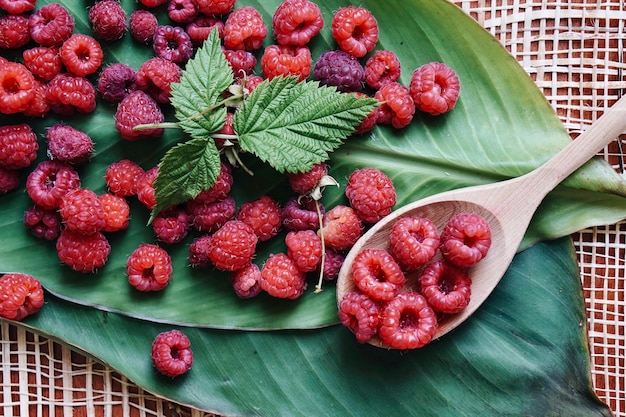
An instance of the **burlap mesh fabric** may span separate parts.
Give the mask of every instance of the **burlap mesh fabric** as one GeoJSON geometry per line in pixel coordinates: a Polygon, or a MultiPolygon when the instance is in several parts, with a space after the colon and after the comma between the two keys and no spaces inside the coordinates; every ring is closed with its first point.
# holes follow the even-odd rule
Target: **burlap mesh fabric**
{"type": "MultiPolygon", "coordinates": [[[[625,3],[619,0],[597,1],[511,1],[461,1],[454,2],[489,32],[512,54],[540,88],[559,116],[567,130],[575,137],[602,114],[626,90],[624,55],[626,16],[625,3]]],[[[7,324],[0,323],[0,355],[2,366],[0,377],[0,416],[61,416],[65,417],[96,416],[185,416],[202,417],[205,413],[157,398],[101,364],[47,339],[7,324]]],[[[573,239],[578,256],[587,312],[593,383],[598,396],[609,405],[617,417],[626,416],[626,315],[625,311],[626,249],[626,221],[618,224],[593,228],[574,234],[573,239]]],[[[626,143],[619,137],[600,154],[619,172],[624,172],[624,150],[626,143]]]]}

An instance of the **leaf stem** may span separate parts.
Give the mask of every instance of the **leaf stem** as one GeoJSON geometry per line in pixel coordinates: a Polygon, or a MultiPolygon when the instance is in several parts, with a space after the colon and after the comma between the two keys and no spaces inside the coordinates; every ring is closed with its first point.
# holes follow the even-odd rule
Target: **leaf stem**
{"type": "Polygon", "coordinates": [[[133,131],[151,129],[172,128],[180,128],[179,124],[176,122],[161,122],[163,123],[144,124],[140,124],[133,127],[133,131]]]}

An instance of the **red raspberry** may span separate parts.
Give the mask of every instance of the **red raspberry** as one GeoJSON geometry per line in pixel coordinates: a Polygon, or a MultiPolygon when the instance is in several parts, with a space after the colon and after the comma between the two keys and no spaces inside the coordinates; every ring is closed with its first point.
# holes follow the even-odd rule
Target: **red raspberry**
{"type": "Polygon", "coordinates": [[[148,8],[152,9],[167,3],[167,0],[139,0],[140,3],[144,6],[148,8]]]}
{"type": "Polygon", "coordinates": [[[44,293],[40,281],[29,275],[21,273],[5,273],[0,279],[0,317],[11,320],[20,321],[30,315],[34,314],[40,310],[44,303],[44,293]]]}
{"type": "Polygon", "coordinates": [[[258,239],[251,227],[241,221],[235,220],[231,220],[227,222],[212,235],[211,243],[208,254],[209,257],[216,268],[225,271],[234,271],[243,268],[251,262],[255,252],[258,239]]]}
{"type": "Polygon", "coordinates": [[[244,93],[244,97],[248,97],[253,90],[260,84],[264,81],[264,78],[260,76],[256,75],[250,75],[240,80],[243,84],[244,93]]]}
{"type": "Polygon", "coordinates": [[[361,7],[353,6],[343,7],[338,9],[333,16],[331,27],[332,36],[338,44],[341,49],[358,58],[363,57],[374,49],[378,40],[379,31],[377,21],[369,10],[361,7]]]}
{"type": "Polygon", "coordinates": [[[46,130],[46,139],[48,147],[48,155],[50,159],[54,159],[72,164],[80,164],[87,160],[94,152],[94,144],[91,138],[84,132],[69,125],[61,124],[56,124],[46,130]]]}
{"type": "Polygon", "coordinates": [[[419,279],[420,292],[426,299],[433,309],[441,313],[452,314],[462,311],[468,304],[470,300],[472,280],[466,270],[443,261],[435,261],[426,267],[419,279]]]}
{"type": "Polygon", "coordinates": [[[389,249],[391,254],[405,272],[414,271],[428,263],[434,256],[439,246],[440,241],[437,227],[433,222],[428,219],[420,217],[405,217],[395,222],[390,230],[389,239],[389,249]]]}
{"type": "Polygon", "coordinates": [[[267,30],[262,17],[258,10],[251,6],[243,6],[229,14],[225,22],[224,31],[224,48],[234,50],[242,49],[249,50],[256,50],[262,47],[263,42],[267,35],[267,30]]]}
{"type": "Polygon", "coordinates": [[[28,16],[20,15],[9,15],[0,17],[0,49],[14,49],[19,48],[27,44],[31,39],[28,22],[29,22],[28,16]]]}
{"type": "Polygon", "coordinates": [[[468,267],[474,265],[486,256],[491,244],[491,232],[489,223],[479,215],[471,213],[460,213],[449,220],[445,226],[441,234],[441,250],[443,257],[453,264],[462,267],[468,267]]]}
{"type": "Polygon", "coordinates": [[[124,230],[128,227],[130,216],[130,208],[127,202],[123,197],[109,193],[105,193],[98,196],[104,213],[104,225],[102,229],[103,232],[114,232],[124,230]]]}
{"type": "Polygon", "coordinates": [[[129,21],[129,31],[134,39],[142,43],[151,44],[153,39],[156,28],[159,26],[158,20],[154,14],[146,10],[136,10],[131,13],[129,21]]]}
{"type": "Polygon", "coordinates": [[[35,93],[33,98],[30,102],[28,108],[23,111],[23,114],[30,117],[42,118],[46,116],[50,110],[50,106],[46,98],[47,86],[43,83],[35,79],[33,89],[35,93]]]}
{"type": "Polygon", "coordinates": [[[68,230],[81,234],[92,234],[96,232],[101,231],[105,224],[104,215],[104,211],[97,195],[91,190],[84,188],[68,191],[61,199],[59,206],[59,212],[63,222],[68,230]]]}
{"type": "Polygon", "coordinates": [[[322,275],[323,273],[323,278],[330,281],[336,279],[338,276],[345,259],[344,255],[331,249],[326,248],[324,260],[322,275]]]}
{"type": "Polygon", "coordinates": [[[153,230],[158,240],[168,244],[173,244],[179,242],[187,236],[190,226],[190,218],[186,211],[180,207],[172,207],[162,211],[156,215],[152,223],[153,230]]]}
{"type": "Polygon", "coordinates": [[[129,284],[140,291],[159,291],[165,288],[168,284],[171,278],[172,272],[172,261],[167,251],[157,245],[145,243],[138,246],[131,254],[127,260],[126,265],[126,269],[129,284]]]}
{"type": "Polygon", "coordinates": [[[318,230],[320,226],[320,216],[323,216],[325,211],[323,206],[320,202],[308,197],[299,198],[293,197],[288,200],[283,209],[283,225],[287,231],[302,230],[318,230]],[[319,207],[319,215],[318,212],[316,206],[319,207]]]}
{"type": "Polygon", "coordinates": [[[156,204],[156,200],[155,191],[153,186],[154,182],[158,175],[158,166],[156,166],[144,172],[144,174],[136,180],[137,198],[147,209],[151,210],[156,204]]]}
{"type": "Polygon", "coordinates": [[[287,255],[283,253],[279,253],[270,255],[262,267],[260,284],[261,288],[271,296],[279,298],[297,299],[303,294],[306,288],[306,274],[299,270],[295,262],[287,255]]]}
{"type": "Polygon", "coordinates": [[[445,113],[453,109],[460,93],[460,82],[458,77],[453,69],[442,63],[436,62],[431,62],[420,67],[415,70],[412,75],[409,87],[411,95],[415,103],[417,109],[435,116],[445,113]]]}
{"type": "Polygon", "coordinates": [[[94,111],[96,106],[96,91],[94,86],[87,78],[67,73],[60,73],[49,82],[46,92],[46,98],[50,105],[52,111],[60,115],[68,116],[72,115],[76,112],[81,113],[90,113],[94,111]]]}
{"type": "Polygon", "coordinates": [[[15,15],[25,13],[31,11],[35,8],[36,4],[36,0],[0,0],[0,9],[5,11],[10,14],[15,15]]]}
{"type": "Polygon", "coordinates": [[[323,215],[322,229],[318,230],[318,235],[323,238],[327,247],[338,251],[349,250],[360,237],[363,232],[363,225],[360,219],[354,210],[350,207],[343,205],[337,205],[323,215]]]}
{"type": "Polygon", "coordinates": [[[320,264],[322,255],[322,244],[321,240],[314,230],[305,230],[303,231],[293,231],[286,234],[285,241],[287,248],[287,254],[296,264],[299,270],[303,272],[310,272],[315,270],[320,264]]]}
{"type": "Polygon", "coordinates": [[[197,230],[202,232],[211,233],[215,232],[227,222],[235,217],[236,209],[236,204],[234,199],[230,195],[222,200],[215,201],[210,203],[206,203],[196,200],[192,200],[187,203],[187,211],[189,214],[192,226],[197,230]]]}
{"type": "Polygon", "coordinates": [[[236,0],[197,0],[200,12],[206,15],[212,15],[217,16],[224,15],[232,11],[236,3],[236,0]]]}
{"type": "Polygon", "coordinates": [[[389,301],[399,294],[404,284],[406,279],[400,267],[390,254],[385,249],[365,249],[355,256],[352,266],[352,271],[354,282],[360,290],[374,300],[379,301],[389,301]]]}
{"type": "Polygon", "coordinates": [[[40,238],[50,241],[55,240],[59,235],[61,231],[62,222],[57,210],[51,209],[46,209],[37,205],[34,205],[26,210],[24,214],[23,221],[26,228],[29,229],[34,236],[40,238]]]}
{"type": "Polygon", "coordinates": [[[171,84],[180,81],[181,77],[181,68],[173,62],[163,58],[155,57],[147,60],[141,64],[136,74],[136,84],[137,88],[149,94],[157,103],[164,104],[169,103],[171,92],[171,84]]]}
{"type": "Polygon", "coordinates": [[[345,193],[349,201],[350,205],[355,211],[361,220],[365,223],[371,224],[375,223],[390,213],[396,202],[396,193],[394,185],[390,177],[383,172],[375,168],[362,168],[354,171],[350,176],[345,189],[345,193]]]}
{"type": "Polygon", "coordinates": [[[215,184],[211,186],[208,190],[204,190],[197,195],[194,200],[203,203],[209,203],[224,199],[229,195],[234,180],[232,174],[231,166],[225,163],[221,163],[220,168],[220,172],[216,180],[215,184]]]}
{"type": "Polygon", "coordinates": [[[31,101],[34,97],[35,93],[34,87],[35,83],[35,79],[31,73],[24,65],[13,62],[7,62],[0,67],[0,113],[9,114],[19,113],[25,111],[29,106],[31,101]]]}
{"type": "Polygon", "coordinates": [[[428,304],[424,297],[419,294],[410,292],[405,292],[398,295],[384,306],[382,311],[378,333],[384,344],[392,348],[404,350],[409,349],[413,349],[422,347],[431,341],[438,327],[437,318],[436,314],[428,304]]]}
{"type": "Polygon", "coordinates": [[[101,66],[103,58],[103,51],[98,41],[94,38],[88,35],[80,34],[74,34],[61,45],[59,52],[62,61],[68,71],[73,74],[80,76],[84,76],[95,73],[101,66]]]}
{"type": "Polygon", "coordinates": [[[245,299],[252,298],[258,295],[262,290],[260,285],[260,281],[262,278],[260,269],[256,264],[252,263],[245,267],[230,273],[229,278],[235,292],[239,298],[245,299]]]}
{"type": "Polygon", "coordinates": [[[103,233],[99,232],[91,234],[84,234],[76,233],[68,229],[63,229],[60,234],[56,242],[56,249],[60,261],[75,271],[85,273],[89,273],[94,271],[99,268],[103,267],[106,263],[111,250],[110,245],[103,233]]]}
{"type": "Polygon", "coordinates": [[[98,0],[89,10],[88,17],[95,37],[107,42],[112,42],[122,38],[128,29],[127,24],[127,15],[120,3],[116,0],[98,0]]]}
{"type": "Polygon", "coordinates": [[[338,314],[341,323],[354,333],[359,343],[364,343],[370,340],[377,332],[379,321],[380,309],[378,303],[374,301],[365,294],[358,292],[349,292],[345,294],[340,302],[338,314]]]}
{"type": "Polygon", "coordinates": [[[313,37],[317,35],[323,27],[324,23],[319,6],[309,0],[283,0],[274,13],[272,20],[272,24],[274,36],[278,44],[285,45],[303,46],[309,43],[313,37]]]}
{"type": "Polygon", "coordinates": [[[282,225],[282,210],[279,203],[275,200],[268,196],[263,196],[256,200],[246,202],[241,205],[237,214],[236,219],[248,224],[254,231],[260,242],[266,241],[277,235],[282,225]]]}
{"type": "Polygon", "coordinates": [[[0,195],[6,194],[18,188],[20,184],[20,174],[19,170],[9,169],[0,166],[0,195]]]}
{"type": "Polygon", "coordinates": [[[189,371],[193,363],[193,354],[191,348],[191,342],[185,334],[178,330],[170,330],[170,331],[159,333],[152,344],[151,353],[153,364],[160,373],[169,377],[175,377],[184,374],[189,371]]]}
{"type": "Polygon", "coordinates": [[[45,82],[49,81],[61,72],[62,66],[61,58],[57,47],[46,47],[40,46],[24,50],[23,53],[24,64],[38,80],[45,82]]]}
{"type": "Polygon", "coordinates": [[[376,90],[389,83],[396,82],[399,80],[401,73],[401,63],[397,56],[394,52],[387,50],[376,51],[367,61],[364,68],[365,74],[365,81],[368,86],[373,89],[376,90]]]}
{"type": "Polygon", "coordinates": [[[166,25],[156,27],[153,39],[153,48],[156,56],[169,60],[177,64],[184,64],[190,59],[193,52],[193,46],[189,36],[182,27],[166,25]]]}
{"type": "Polygon", "coordinates": [[[328,168],[327,164],[322,162],[323,163],[314,164],[312,168],[308,171],[300,173],[287,173],[288,181],[292,190],[302,196],[311,194],[315,190],[319,188],[322,178],[328,175],[328,168]]]}
{"type": "Polygon", "coordinates": [[[27,177],[26,186],[26,191],[35,204],[47,209],[58,209],[61,198],[69,191],[80,188],[81,184],[78,172],[71,165],[58,161],[42,161],[37,166],[27,177]]]}
{"type": "Polygon", "coordinates": [[[139,89],[128,94],[118,105],[115,115],[115,126],[118,132],[123,139],[131,141],[158,138],[163,134],[164,128],[151,128],[134,130],[134,127],[143,124],[156,124],[164,122],[164,115],[157,102],[150,96],[139,89]]]}
{"type": "Polygon", "coordinates": [[[116,104],[120,102],[131,92],[137,89],[136,79],[137,75],[136,71],[126,64],[120,63],[114,63],[102,69],[97,81],[97,89],[105,101],[116,104]]]}
{"type": "Polygon", "coordinates": [[[109,190],[114,194],[124,197],[132,196],[137,194],[137,182],[145,173],[143,169],[136,163],[127,159],[124,159],[113,163],[106,168],[105,175],[105,182],[109,190]]]}
{"type": "Polygon", "coordinates": [[[212,263],[208,256],[208,252],[210,247],[211,235],[206,234],[196,238],[192,242],[189,247],[189,253],[188,257],[191,267],[196,268],[208,268],[212,266],[212,263]]]}
{"type": "Polygon", "coordinates": [[[256,66],[257,62],[255,55],[248,51],[242,49],[238,50],[228,50],[223,50],[225,57],[232,69],[235,76],[241,77],[243,74],[250,75],[254,70],[256,66]]]}
{"type": "Polygon", "coordinates": [[[35,42],[43,46],[60,46],[64,41],[70,37],[74,29],[74,20],[68,11],[62,4],[56,3],[50,3],[36,10],[29,18],[29,26],[31,37],[35,42]]]}
{"type": "Polygon", "coordinates": [[[396,82],[383,85],[375,94],[375,98],[382,104],[377,109],[377,123],[386,124],[390,124],[395,128],[400,129],[410,124],[413,118],[415,111],[415,105],[408,88],[396,82]]]}
{"type": "Polygon", "coordinates": [[[174,22],[178,24],[187,24],[191,22],[195,19],[198,14],[198,6],[195,0],[169,0],[167,10],[169,18],[174,22]]]}
{"type": "Polygon", "coordinates": [[[322,53],[315,64],[312,77],[323,85],[336,87],[338,91],[347,92],[357,92],[362,90],[364,78],[364,68],[354,56],[344,51],[336,50],[331,50],[322,53]]]}
{"type": "Polygon", "coordinates": [[[28,167],[36,159],[38,148],[39,148],[36,135],[28,124],[12,125],[0,126],[0,166],[9,169],[19,169],[28,167]]]}
{"type": "MultiPolygon", "coordinates": [[[[373,129],[376,125],[378,121],[378,109],[376,108],[369,113],[361,122],[355,129],[355,133],[359,134],[363,134],[373,129]]],[[[355,92],[358,97],[368,97],[366,94],[355,92]]]]}
{"type": "Polygon", "coordinates": [[[195,47],[200,47],[208,38],[213,29],[217,29],[219,38],[223,40],[224,34],[224,22],[218,18],[211,16],[200,14],[184,28],[185,29],[195,47]]]}

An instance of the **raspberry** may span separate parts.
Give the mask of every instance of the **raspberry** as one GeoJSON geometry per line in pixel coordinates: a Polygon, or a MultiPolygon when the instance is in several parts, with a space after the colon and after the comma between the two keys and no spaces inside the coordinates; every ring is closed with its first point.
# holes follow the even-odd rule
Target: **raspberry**
{"type": "Polygon", "coordinates": [[[152,223],[153,230],[158,240],[168,244],[171,244],[179,242],[187,236],[190,226],[190,221],[189,216],[183,208],[177,207],[173,207],[162,211],[156,215],[152,223]]]}
{"type": "Polygon", "coordinates": [[[390,230],[389,239],[389,251],[405,272],[414,271],[426,264],[433,258],[439,246],[440,241],[436,225],[427,218],[417,217],[405,217],[395,222],[390,230]]]}
{"type": "Polygon", "coordinates": [[[151,349],[151,355],[154,366],[160,373],[169,377],[175,377],[184,374],[189,371],[193,363],[193,355],[190,341],[186,335],[178,330],[170,330],[170,331],[159,333],[154,340],[151,349]]]}
{"type": "Polygon", "coordinates": [[[106,168],[105,175],[105,182],[109,190],[114,194],[124,197],[132,196],[137,194],[137,180],[144,175],[144,170],[136,163],[127,159],[124,159],[113,163],[106,168]]]}
{"type": "Polygon", "coordinates": [[[60,235],[62,223],[61,218],[57,211],[53,209],[46,209],[37,205],[35,205],[28,208],[24,213],[23,221],[26,228],[30,230],[35,237],[44,239],[50,241],[54,240],[60,235]]]}
{"type": "Polygon", "coordinates": [[[194,228],[199,231],[209,233],[215,232],[227,222],[235,217],[236,209],[236,204],[234,199],[230,195],[222,200],[214,201],[209,203],[205,203],[197,200],[192,200],[187,203],[187,212],[189,213],[191,222],[194,228]]]}
{"type": "Polygon", "coordinates": [[[297,299],[303,294],[306,288],[306,277],[305,273],[299,270],[295,262],[287,255],[283,253],[279,253],[270,255],[262,267],[260,285],[263,291],[274,297],[280,298],[297,299]]]}
{"type": "Polygon", "coordinates": [[[379,321],[380,308],[377,303],[366,295],[360,292],[349,292],[345,294],[340,302],[338,314],[341,323],[354,333],[359,343],[364,343],[370,340],[377,332],[379,321]]]}
{"type": "Polygon", "coordinates": [[[81,184],[78,172],[71,165],[58,161],[42,161],[37,166],[27,177],[26,186],[26,191],[34,203],[46,209],[58,209],[61,198],[69,191],[80,188],[81,184]]]}
{"type": "Polygon", "coordinates": [[[410,124],[413,118],[415,111],[415,105],[408,88],[394,81],[383,86],[376,92],[374,97],[382,104],[377,108],[378,116],[377,123],[389,124],[398,129],[402,128],[410,124]]]}
{"type": "Polygon", "coordinates": [[[331,24],[331,30],[332,36],[338,44],[339,48],[358,58],[361,58],[374,49],[378,40],[379,31],[377,21],[370,11],[361,7],[349,6],[338,9],[333,16],[331,24]]]}
{"type": "Polygon", "coordinates": [[[18,188],[20,184],[20,174],[19,170],[9,169],[0,166],[0,195],[6,194],[18,188]]]}
{"type": "Polygon", "coordinates": [[[30,117],[36,117],[41,118],[45,117],[50,110],[50,106],[46,98],[47,86],[43,83],[37,80],[35,80],[33,85],[34,95],[33,99],[29,102],[29,107],[23,111],[23,114],[30,117]]]}
{"type": "Polygon", "coordinates": [[[52,111],[60,115],[70,116],[76,112],[81,113],[90,113],[94,111],[96,106],[96,91],[94,86],[87,78],[67,73],[60,73],[49,82],[46,94],[46,98],[50,105],[52,111]]]}
{"type": "Polygon", "coordinates": [[[153,39],[153,48],[156,56],[169,60],[177,64],[184,64],[189,60],[193,52],[193,46],[190,38],[183,28],[177,26],[163,25],[156,28],[153,39]]]}
{"type": "Polygon", "coordinates": [[[61,58],[57,47],[46,47],[41,46],[23,50],[23,56],[24,64],[31,72],[36,79],[45,82],[49,81],[61,72],[62,66],[61,58]]]}
{"type": "Polygon", "coordinates": [[[436,314],[428,304],[423,296],[417,293],[409,292],[405,292],[398,295],[384,306],[382,311],[378,333],[384,344],[392,348],[404,350],[407,349],[413,349],[422,347],[431,341],[438,327],[437,318],[436,314]]]}
{"type": "Polygon", "coordinates": [[[74,232],[82,234],[92,234],[101,230],[105,226],[104,215],[104,211],[97,195],[91,190],[84,188],[73,190],[66,193],[61,199],[59,206],[59,212],[66,228],[74,232]]]}
{"type": "Polygon", "coordinates": [[[74,20],[66,8],[62,5],[58,3],[50,3],[36,10],[29,18],[29,28],[32,39],[37,43],[43,46],[60,46],[64,41],[70,37],[74,29],[74,20]]]}
{"type": "Polygon", "coordinates": [[[217,16],[224,15],[232,11],[236,3],[236,0],[197,0],[200,12],[206,15],[212,15],[217,16]]]}
{"type": "Polygon", "coordinates": [[[468,304],[470,300],[472,280],[466,270],[443,261],[435,261],[426,267],[419,279],[420,291],[434,310],[442,313],[453,314],[462,311],[468,304]]]}
{"type": "Polygon", "coordinates": [[[34,85],[35,80],[30,71],[22,64],[12,62],[8,62],[0,67],[0,113],[9,114],[13,114],[22,112],[28,108],[35,94],[34,85]]]}
{"type": "Polygon", "coordinates": [[[335,86],[338,91],[347,92],[356,92],[362,90],[364,78],[364,68],[353,55],[351,55],[344,51],[324,51],[318,59],[315,64],[313,72],[313,78],[319,81],[321,85],[335,86]]]}
{"type": "Polygon", "coordinates": [[[270,45],[265,49],[261,59],[261,68],[266,79],[271,79],[277,76],[297,76],[301,82],[310,75],[312,63],[310,51],[306,46],[299,47],[287,45],[270,45]]]}
{"type": "Polygon", "coordinates": [[[150,96],[139,89],[128,94],[118,105],[115,115],[115,126],[118,132],[123,139],[131,141],[157,138],[163,135],[164,128],[152,128],[134,130],[134,127],[143,124],[156,124],[164,122],[164,115],[157,102],[150,96]]]}
{"type": "Polygon", "coordinates": [[[140,291],[159,291],[165,288],[168,284],[171,278],[172,272],[172,261],[167,251],[157,245],[146,243],[142,243],[131,254],[128,258],[126,264],[126,270],[129,284],[140,291]]]}
{"type": "Polygon", "coordinates": [[[453,69],[442,63],[436,62],[432,62],[415,69],[412,75],[409,87],[411,95],[415,103],[417,109],[435,116],[445,113],[453,109],[460,93],[460,82],[458,77],[453,69]]]}
{"type": "Polygon", "coordinates": [[[0,166],[9,169],[19,169],[28,167],[36,159],[38,148],[37,136],[28,124],[19,124],[17,125],[10,125],[0,126],[0,166]]]}
{"type": "Polygon", "coordinates": [[[252,263],[245,267],[230,273],[229,278],[235,292],[239,298],[246,299],[256,297],[262,290],[260,284],[261,276],[261,272],[259,268],[256,264],[252,263]]]}
{"type": "Polygon", "coordinates": [[[327,247],[338,251],[349,250],[360,237],[363,232],[363,224],[354,210],[350,207],[343,205],[337,205],[323,215],[322,229],[318,230],[318,235],[323,238],[327,247]]]}
{"type": "Polygon", "coordinates": [[[91,138],[84,132],[71,126],[63,124],[56,124],[46,130],[46,139],[48,147],[48,155],[50,159],[54,159],[72,164],[79,164],[87,160],[94,153],[94,144],[91,138]]]}
{"type": "Polygon", "coordinates": [[[321,203],[309,197],[299,198],[293,197],[288,200],[283,209],[283,225],[287,231],[302,230],[318,230],[320,226],[319,217],[324,215],[325,210],[321,203]],[[316,206],[319,206],[320,213],[318,214],[316,206]]]}
{"type": "Polygon", "coordinates": [[[224,47],[227,49],[236,50],[240,49],[249,50],[256,50],[262,47],[263,42],[267,35],[267,30],[262,17],[258,10],[251,6],[243,6],[229,14],[225,22],[224,31],[224,47]]]}
{"type": "Polygon", "coordinates": [[[29,19],[23,15],[8,15],[0,17],[0,49],[14,49],[19,48],[27,44],[31,39],[28,23],[29,19]]]}
{"type": "Polygon", "coordinates": [[[167,3],[167,0],[140,0],[139,2],[144,6],[151,9],[162,5],[167,3]]]}
{"type": "Polygon", "coordinates": [[[450,219],[444,227],[440,237],[441,243],[441,251],[444,258],[453,264],[462,267],[468,267],[474,265],[486,256],[491,244],[491,232],[489,224],[486,220],[477,214],[469,213],[460,213],[450,219]]]}
{"type": "Polygon", "coordinates": [[[355,256],[352,266],[352,273],[355,284],[362,292],[374,300],[379,301],[389,301],[399,294],[404,284],[406,279],[400,267],[390,254],[385,249],[364,249],[355,256]]]}
{"type": "Polygon", "coordinates": [[[158,175],[158,166],[156,166],[144,172],[144,174],[136,180],[136,194],[138,199],[146,208],[150,210],[156,205],[156,201],[155,192],[153,185],[155,180],[158,175]]]}
{"type": "Polygon", "coordinates": [[[324,24],[321,12],[318,5],[308,0],[283,0],[274,13],[272,20],[273,34],[278,44],[285,45],[303,46],[309,43],[320,31],[324,24]]]}
{"type": "Polygon", "coordinates": [[[127,15],[120,3],[116,0],[98,0],[89,10],[88,17],[95,37],[107,42],[112,42],[122,38],[128,29],[127,24],[127,15]]]}
{"type": "Polygon", "coordinates": [[[322,274],[324,279],[329,280],[333,280],[337,278],[345,259],[344,255],[331,249],[326,249],[325,254],[322,274]]]}
{"type": "Polygon", "coordinates": [[[255,252],[258,239],[251,227],[241,221],[235,220],[231,220],[227,222],[212,235],[208,256],[217,269],[225,271],[234,271],[242,268],[250,263],[255,252]]]}
{"type": "Polygon", "coordinates": [[[111,250],[110,245],[103,233],[99,232],[91,234],[82,234],[74,232],[68,229],[63,229],[60,234],[56,242],[56,249],[60,261],[75,271],[85,273],[89,273],[94,271],[99,268],[103,267],[106,263],[111,250]]]}
{"type": "Polygon", "coordinates": [[[164,104],[169,103],[171,92],[171,84],[179,81],[181,77],[181,68],[173,62],[163,58],[155,57],[147,60],[141,64],[136,74],[136,84],[137,88],[149,94],[157,103],[164,104]]]}
{"type": "Polygon", "coordinates": [[[366,62],[364,69],[365,81],[368,86],[373,89],[376,90],[389,83],[398,81],[401,74],[401,65],[397,56],[394,52],[387,50],[382,50],[374,53],[366,62]]]}
{"type": "MultiPolygon", "coordinates": [[[[355,133],[359,134],[363,134],[370,131],[375,127],[377,123],[378,114],[377,107],[367,115],[355,129],[355,133]]],[[[362,93],[357,92],[353,94],[355,94],[359,97],[368,97],[367,95],[362,93]]]]}
{"type": "Polygon", "coordinates": [[[240,76],[243,74],[250,75],[253,71],[256,66],[257,62],[255,55],[248,51],[242,49],[238,50],[227,50],[223,50],[223,51],[226,58],[233,71],[236,76],[240,76]]]}
{"type": "Polygon", "coordinates": [[[287,254],[296,264],[299,270],[303,272],[309,272],[313,271],[319,266],[322,255],[322,244],[321,240],[313,230],[305,230],[303,231],[293,231],[286,234],[285,241],[287,248],[287,254]]]}
{"type": "Polygon", "coordinates": [[[102,69],[97,81],[97,89],[104,100],[110,103],[119,103],[131,92],[137,90],[136,78],[137,74],[135,70],[123,63],[114,63],[102,69]]]}
{"type": "Polygon", "coordinates": [[[174,22],[178,24],[187,24],[191,22],[195,19],[198,14],[198,6],[195,0],[169,0],[167,9],[168,17],[174,22]]]}
{"type": "Polygon", "coordinates": [[[155,31],[159,24],[155,15],[147,10],[136,10],[131,13],[129,21],[129,30],[132,37],[141,43],[148,44],[152,43],[155,31]]]}
{"type": "Polygon", "coordinates": [[[231,166],[225,163],[221,163],[220,168],[220,172],[216,180],[215,184],[211,186],[208,190],[204,190],[197,195],[195,199],[196,201],[204,203],[209,203],[224,199],[229,195],[234,180],[232,174],[231,166]]]}
{"type": "Polygon", "coordinates": [[[282,225],[282,209],[277,201],[268,196],[263,196],[256,200],[246,202],[241,205],[235,218],[249,225],[257,236],[260,242],[266,241],[277,235],[282,225]]]}
{"type": "Polygon", "coordinates": [[[322,178],[328,175],[328,168],[327,164],[322,162],[313,165],[313,167],[308,171],[300,173],[287,173],[289,184],[292,190],[300,195],[310,195],[315,189],[319,187],[322,178]]]}
{"type": "Polygon", "coordinates": [[[25,13],[31,11],[35,8],[36,4],[36,0],[0,0],[0,9],[5,11],[10,14],[15,15],[25,13]]]}
{"type": "Polygon", "coordinates": [[[192,242],[189,247],[189,252],[188,257],[191,267],[196,268],[207,268],[213,265],[208,256],[208,252],[210,247],[211,235],[206,234],[196,238],[192,242]]]}
{"type": "Polygon", "coordinates": [[[185,29],[195,47],[200,47],[208,38],[213,29],[217,29],[219,38],[223,40],[224,34],[224,22],[216,17],[200,14],[185,27],[185,29]]]}
{"type": "Polygon", "coordinates": [[[6,319],[19,321],[30,315],[34,314],[40,310],[44,303],[44,293],[40,281],[29,275],[21,273],[5,273],[0,279],[0,316],[6,319]]]}
{"type": "Polygon", "coordinates": [[[104,193],[98,197],[104,213],[104,225],[102,229],[103,232],[114,232],[126,229],[128,227],[130,215],[130,208],[124,197],[109,193],[104,193]]]}
{"type": "Polygon", "coordinates": [[[345,193],[349,201],[350,205],[355,211],[360,219],[365,223],[371,224],[375,223],[390,213],[396,202],[396,193],[394,185],[390,177],[383,172],[375,168],[362,168],[354,171],[350,176],[345,189],[345,193]]]}
{"type": "Polygon", "coordinates": [[[80,76],[84,76],[95,73],[101,66],[103,58],[103,51],[98,41],[94,38],[88,35],[80,34],[74,34],[61,45],[59,52],[62,61],[68,71],[73,74],[80,76]]]}

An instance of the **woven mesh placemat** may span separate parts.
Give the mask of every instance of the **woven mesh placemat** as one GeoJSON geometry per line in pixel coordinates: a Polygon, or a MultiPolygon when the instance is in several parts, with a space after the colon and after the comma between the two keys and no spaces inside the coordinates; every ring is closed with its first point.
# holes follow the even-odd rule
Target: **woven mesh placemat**
{"type": "MultiPolygon", "coordinates": [[[[575,137],[602,114],[604,110],[620,97],[626,85],[623,79],[626,14],[622,0],[593,1],[455,0],[456,4],[476,20],[505,46],[542,90],[570,133],[575,137]]],[[[0,377],[0,416],[44,416],[203,417],[208,415],[155,397],[115,372],[56,343],[2,322],[0,326],[0,359],[2,366],[0,377]]],[[[625,300],[626,260],[626,221],[619,224],[588,229],[572,235],[579,261],[587,311],[594,387],[599,397],[609,405],[617,417],[626,417],[626,329],[625,300]]],[[[620,137],[601,153],[620,172],[624,172],[624,140],[620,137]]]]}

